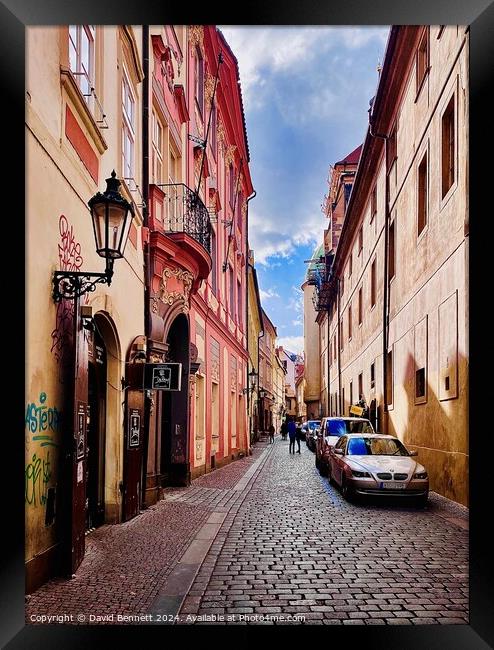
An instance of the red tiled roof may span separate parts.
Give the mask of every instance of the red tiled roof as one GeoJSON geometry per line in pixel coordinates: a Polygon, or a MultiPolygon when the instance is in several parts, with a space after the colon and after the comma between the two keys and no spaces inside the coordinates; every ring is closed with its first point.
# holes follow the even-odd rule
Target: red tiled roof
{"type": "Polygon", "coordinates": [[[363,145],[361,144],[344,158],[336,163],[334,164],[345,164],[343,163],[352,164],[358,164],[362,148],[363,145]]]}

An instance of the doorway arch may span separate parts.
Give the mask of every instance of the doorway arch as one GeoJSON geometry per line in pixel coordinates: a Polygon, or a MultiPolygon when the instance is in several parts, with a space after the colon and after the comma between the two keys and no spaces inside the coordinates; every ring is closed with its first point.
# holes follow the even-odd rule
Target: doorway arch
{"type": "Polygon", "coordinates": [[[117,330],[114,321],[107,312],[99,311],[94,315],[95,335],[102,340],[106,354],[106,371],[104,395],[105,403],[105,416],[98,421],[105,432],[100,432],[100,439],[104,438],[104,469],[101,475],[103,486],[99,486],[103,494],[104,523],[115,523],[121,520],[121,497],[119,487],[119,481],[122,474],[122,412],[121,408],[122,392],[120,379],[122,375],[121,358],[121,348],[117,330]]]}
{"type": "Polygon", "coordinates": [[[190,484],[189,443],[189,362],[190,351],[189,322],[186,314],[178,313],[171,323],[166,336],[167,352],[166,361],[182,364],[181,386],[179,391],[161,391],[160,399],[161,403],[160,413],[161,423],[160,465],[161,483],[162,487],[171,486],[182,486],[190,484]]]}

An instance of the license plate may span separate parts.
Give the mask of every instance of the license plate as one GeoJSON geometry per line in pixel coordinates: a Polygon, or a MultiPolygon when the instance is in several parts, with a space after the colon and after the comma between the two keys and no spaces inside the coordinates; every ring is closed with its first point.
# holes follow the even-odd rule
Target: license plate
{"type": "Polygon", "coordinates": [[[380,482],[380,488],[383,489],[404,489],[406,486],[404,482],[388,481],[384,482],[380,482]]]}

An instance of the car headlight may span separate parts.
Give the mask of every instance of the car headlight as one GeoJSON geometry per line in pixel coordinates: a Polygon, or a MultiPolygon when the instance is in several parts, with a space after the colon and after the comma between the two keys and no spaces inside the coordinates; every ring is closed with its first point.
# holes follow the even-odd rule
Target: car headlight
{"type": "Polygon", "coordinates": [[[427,479],[428,477],[428,475],[426,471],[422,472],[418,472],[413,475],[413,478],[418,479],[427,479]]]}
{"type": "Polygon", "coordinates": [[[361,478],[371,478],[371,476],[368,472],[364,472],[360,471],[352,470],[352,474],[354,477],[361,478]]]}

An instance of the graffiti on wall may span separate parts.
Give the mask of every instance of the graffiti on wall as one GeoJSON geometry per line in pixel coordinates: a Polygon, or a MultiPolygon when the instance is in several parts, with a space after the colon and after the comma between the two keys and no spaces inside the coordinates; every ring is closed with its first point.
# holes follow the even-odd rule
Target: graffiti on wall
{"type": "MultiPolygon", "coordinates": [[[[70,349],[71,329],[73,323],[74,309],[74,303],[70,300],[63,300],[57,304],[55,327],[51,334],[52,342],[51,351],[54,355],[57,362],[62,363],[64,359],[64,354],[70,349]]],[[[76,240],[73,227],[69,222],[65,215],[61,215],[59,221],[59,229],[60,241],[58,245],[59,267],[59,271],[80,271],[83,261],[81,253],[81,244],[76,240]]]]}
{"type": "Polygon", "coordinates": [[[58,445],[53,438],[58,432],[61,424],[61,412],[54,406],[50,406],[47,402],[47,396],[45,392],[40,392],[39,401],[27,403],[25,417],[26,441],[35,442],[39,444],[40,449],[31,455],[25,467],[25,502],[30,506],[46,505],[48,485],[52,475],[52,467],[50,457],[50,447],[57,447],[58,445]]]}

